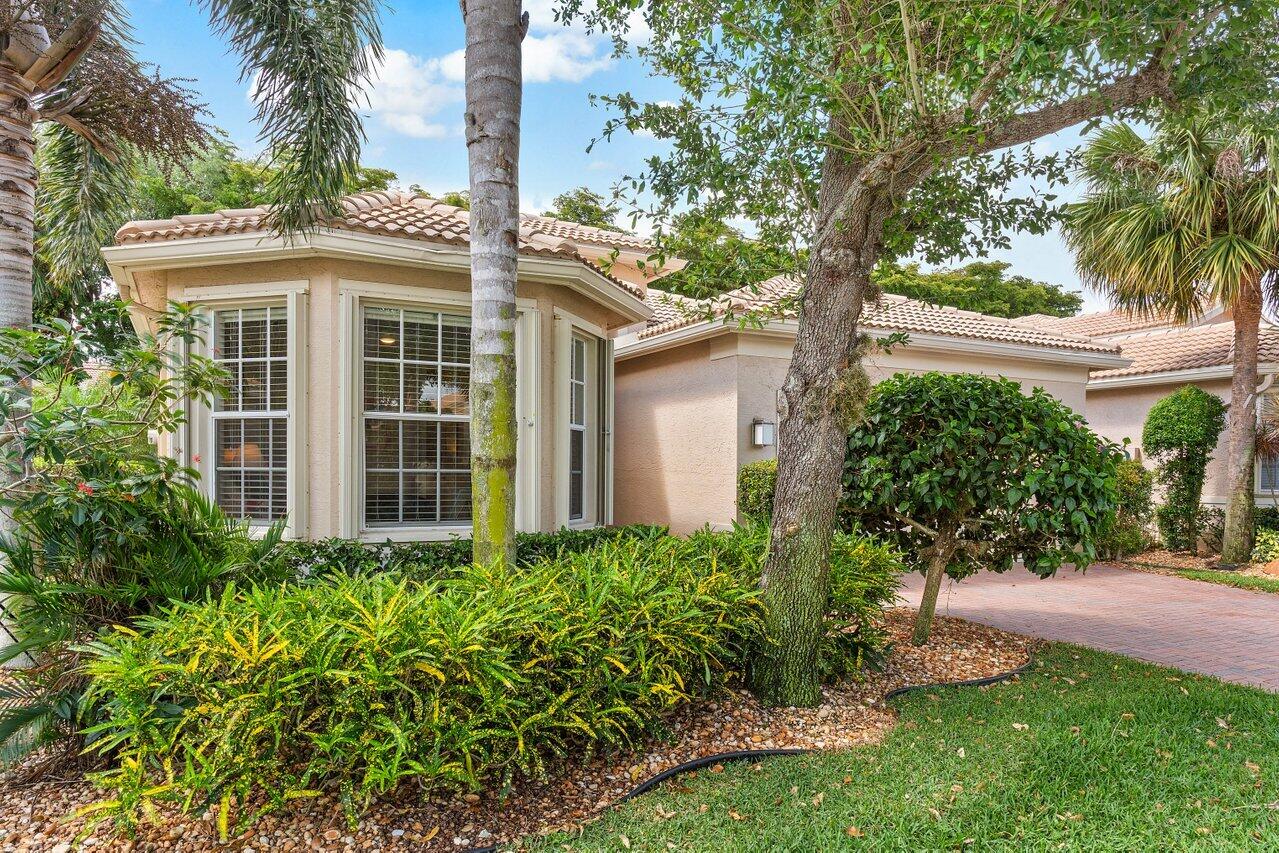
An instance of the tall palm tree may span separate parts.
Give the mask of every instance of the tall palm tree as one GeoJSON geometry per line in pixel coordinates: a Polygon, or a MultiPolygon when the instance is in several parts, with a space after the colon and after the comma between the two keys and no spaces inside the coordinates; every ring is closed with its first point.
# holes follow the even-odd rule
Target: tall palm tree
{"type": "Polygon", "coordinates": [[[1203,114],[1167,118],[1148,141],[1127,124],[1114,124],[1097,133],[1083,152],[1083,174],[1089,187],[1085,198],[1070,207],[1065,234],[1085,283],[1110,296],[1116,305],[1141,313],[1168,313],[1183,322],[1195,316],[1208,304],[1221,303],[1231,309],[1234,322],[1234,365],[1228,427],[1228,500],[1222,551],[1223,563],[1245,562],[1251,554],[1259,327],[1264,304],[1276,304],[1279,262],[1279,134],[1246,124],[1231,124],[1203,114]]]}
{"type": "MultiPolygon", "coordinates": [[[[0,0],[0,222],[0,325],[25,327],[31,320],[37,179],[37,139],[41,144],[40,171],[56,178],[47,221],[40,223],[53,275],[75,268],[74,260],[96,255],[111,216],[102,213],[120,198],[113,193],[132,157],[141,153],[177,164],[210,141],[201,106],[181,81],[160,78],[135,58],[127,13],[119,0],[0,0]]],[[[357,166],[362,130],[356,107],[358,92],[381,53],[377,0],[199,0],[215,30],[227,38],[240,56],[242,77],[252,79],[263,140],[284,157],[272,189],[277,229],[287,234],[315,222],[317,210],[332,210],[357,166]]]]}
{"type": "Polygon", "coordinates": [[[514,344],[519,223],[518,173],[522,90],[522,41],[528,28],[528,14],[521,10],[521,0],[465,0],[461,3],[466,33],[465,70],[466,108],[465,123],[470,179],[470,221],[472,296],[472,501],[474,558],[482,563],[501,558],[513,563],[516,442],[515,380],[516,372],[514,344]]]}

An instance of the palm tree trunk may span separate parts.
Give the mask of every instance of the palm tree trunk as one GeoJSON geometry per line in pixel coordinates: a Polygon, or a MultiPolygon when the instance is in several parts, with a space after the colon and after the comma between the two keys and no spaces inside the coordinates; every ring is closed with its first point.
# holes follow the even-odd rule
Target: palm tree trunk
{"type": "MultiPolygon", "coordinates": [[[[34,133],[34,114],[29,102],[31,88],[22,77],[0,61],[0,326],[26,328],[32,324],[34,217],[36,181],[34,133]]],[[[7,624],[0,627],[0,645],[7,644],[8,612],[0,598],[0,619],[7,624]]],[[[0,532],[8,534],[14,526],[8,512],[0,512],[0,532]]],[[[12,472],[7,464],[0,464],[0,484],[12,483],[12,472]]],[[[32,661],[24,655],[8,662],[9,668],[29,665],[32,661]]]]}
{"type": "Polygon", "coordinates": [[[527,27],[527,16],[521,13],[521,0],[463,0],[462,7],[466,33],[465,72],[466,107],[465,120],[471,194],[470,231],[472,290],[471,421],[473,556],[478,563],[503,558],[511,565],[514,560],[514,523],[516,436],[515,348],[516,294],[519,223],[518,169],[520,134],[522,41],[527,27]]]}
{"type": "Polygon", "coordinates": [[[1258,345],[1262,298],[1259,278],[1242,283],[1239,295],[1232,307],[1234,330],[1233,368],[1231,402],[1228,415],[1227,438],[1228,494],[1222,542],[1222,563],[1230,565],[1248,562],[1253,548],[1254,470],[1257,413],[1256,392],[1258,385],[1258,345]]]}
{"type": "Polygon", "coordinates": [[[881,248],[882,228],[891,208],[884,190],[865,185],[856,165],[841,151],[832,150],[823,166],[819,222],[838,221],[829,238],[819,241],[812,250],[801,305],[796,346],[782,390],[783,407],[778,440],[778,477],[775,492],[769,554],[760,582],[768,612],[770,645],[752,664],[752,685],[763,702],[783,706],[812,706],[821,699],[818,650],[829,592],[829,547],[835,524],[848,432],[863,403],[867,386],[857,349],[857,324],[870,274],[881,248]]]}
{"type": "Polygon", "coordinates": [[[34,217],[36,174],[34,162],[34,113],[30,106],[31,86],[10,67],[0,62],[0,326],[28,328],[32,321],[32,304],[34,217]]]}

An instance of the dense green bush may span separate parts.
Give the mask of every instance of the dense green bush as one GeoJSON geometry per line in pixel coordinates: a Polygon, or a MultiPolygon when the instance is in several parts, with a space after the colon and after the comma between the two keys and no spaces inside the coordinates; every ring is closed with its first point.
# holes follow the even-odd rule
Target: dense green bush
{"type": "Polygon", "coordinates": [[[439,581],[419,582],[387,576],[336,577],[311,585],[229,590],[212,603],[183,605],[95,642],[88,668],[106,722],[94,729],[99,750],[118,750],[119,767],[100,778],[118,793],[121,813],[129,820],[153,797],[193,805],[211,799],[236,812],[237,827],[252,821],[260,797],[268,809],[330,783],[338,783],[352,816],[373,796],[411,778],[429,787],[473,788],[507,779],[515,772],[540,774],[548,760],[603,746],[625,746],[658,726],[660,713],[739,674],[760,635],[758,539],[706,533],[682,539],[604,541],[594,550],[535,562],[518,570],[472,566],[439,581]]]}
{"type": "Polygon", "coordinates": [[[1144,551],[1151,541],[1147,529],[1153,510],[1152,501],[1154,474],[1138,460],[1124,460],[1117,464],[1117,505],[1113,523],[1099,538],[1097,546],[1098,555],[1107,559],[1120,559],[1144,551]]]}
{"type": "Polygon", "coordinates": [[[1272,506],[1254,507],[1254,522],[1255,528],[1258,532],[1263,529],[1274,530],[1279,530],[1279,507],[1272,506]]]}
{"type": "Polygon", "coordinates": [[[1196,516],[1196,521],[1198,529],[1198,541],[1211,553],[1220,554],[1224,538],[1225,516],[1225,511],[1223,507],[1203,505],[1196,516]]]}
{"type": "MultiPolygon", "coordinates": [[[[85,648],[96,707],[104,721],[92,731],[96,749],[115,758],[117,767],[97,777],[114,795],[99,811],[129,825],[159,800],[196,810],[217,803],[226,832],[291,799],[336,785],[352,818],[374,796],[410,779],[426,790],[502,785],[516,774],[541,774],[550,762],[585,757],[598,748],[623,747],[660,728],[663,711],[738,678],[764,636],[757,585],[768,533],[761,525],[722,533],[703,530],[683,539],[670,536],[604,536],[595,548],[532,561],[519,569],[464,567],[428,581],[413,581],[399,572],[332,575],[316,582],[233,589],[203,604],[184,604],[104,636],[85,648]]],[[[874,660],[884,643],[880,615],[895,593],[901,561],[890,548],[860,535],[838,534],[834,545],[828,675],[845,675],[874,660]]]]}
{"type": "Polygon", "coordinates": [[[1257,530],[1256,539],[1251,557],[1252,562],[1264,563],[1279,559],[1279,531],[1271,528],[1261,528],[1257,530]]]}
{"type": "Polygon", "coordinates": [[[737,479],[737,507],[739,516],[750,519],[766,519],[771,517],[774,493],[777,479],[777,459],[770,459],[746,464],[739,469],[737,479]]]}
{"type": "Polygon", "coordinates": [[[826,680],[855,676],[867,666],[879,668],[887,651],[886,636],[882,622],[883,610],[894,603],[906,566],[903,556],[894,548],[871,537],[858,534],[835,533],[832,542],[830,564],[830,600],[826,633],[820,654],[823,676],[826,680]]]}
{"type": "Polygon", "coordinates": [[[1221,399],[1195,386],[1188,385],[1155,403],[1148,414],[1143,433],[1144,450],[1157,463],[1158,480],[1164,488],[1164,502],[1156,511],[1156,520],[1165,546],[1176,551],[1193,551],[1198,543],[1200,503],[1206,468],[1224,425],[1226,408],[1221,399]]]}
{"type": "MultiPolygon", "coordinates": [[[[335,573],[350,575],[396,572],[418,580],[434,579],[449,570],[468,565],[472,557],[471,539],[455,538],[441,541],[366,543],[344,539],[331,539],[314,542],[290,542],[283,545],[284,559],[293,576],[302,580],[319,579],[335,573]]],[[[571,530],[566,528],[553,533],[518,533],[516,537],[517,563],[526,565],[542,559],[586,551],[604,543],[622,539],[655,539],[667,535],[666,527],[645,525],[629,525],[571,530]]]]}
{"type": "Polygon", "coordinates": [[[931,373],[920,375],[899,374],[879,384],[871,393],[863,419],[850,433],[844,476],[843,510],[847,516],[901,548],[927,577],[913,641],[926,643],[942,573],[962,577],[982,567],[1004,572],[1018,560],[1039,576],[1049,576],[1065,563],[1086,566],[1094,559],[1097,536],[1111,524],[1117,498],[1115,479],[1120,450],[1089,431],[1083,418],[1039,388],[1025,395],[1018,383],[969,374],[931,373]]]}
{"type": "Polygon", "coordinates": [[[31,330],[0,330],[0,418],[7,432],[0,461],[6,475],[0,488],[0,506],[16,527],[0,539],[0,593],[9,612],[5,622],[17,639],[0,650],[0,660],[24,663],[0,690],[0,761],[60,740],[73,753],[79,746],[70,736],[84,721],[80,699],[85,684],[72,646],[101,630],[181,600],[199,599],[230,580],[268,579],[279,566],[272,558],[279,529],[257,540],[192,489],[189,475],[174,460],[159,456],[148,438],[148,431],[172,431],[182,423],[182,397],[205,398],[216,390],[222,373],[206,359],[175,360],[172,354],[196,339],[195,316],[179,309],[159,321],[160,334],[117,346],[95,372],[84,368],[84,353],[95,351],[82,330],[61,322],[31,330]]]}

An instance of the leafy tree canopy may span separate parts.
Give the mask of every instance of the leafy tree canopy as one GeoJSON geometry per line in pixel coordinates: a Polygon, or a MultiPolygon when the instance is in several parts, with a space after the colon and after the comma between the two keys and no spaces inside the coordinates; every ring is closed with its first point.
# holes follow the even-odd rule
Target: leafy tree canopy
{"type": "Polygon", "coordinates": [[[582,186],[561,193],[554,198],[552,208],[544,212],[544,215],[564,220],[625,233],[631,233],[615,223],[622,207],[613,199],[604,197],[586,187],[582,186]]]}
{"type": "MultiPolygon", "coordinates": [[[[884,236],[884,250],[892,259],[916,255],[933,264],[1008,246],[1009,231],[1044,232],[1060,218],[1055,195],[1032,187],[1065,183],[1074,161],[1069,154],[1042,154],[1028,144],[1040,136],[1109,112],[1149,119],[1163,97],[1193,100],[1225,113],[1272,101],[1276,83],[1269,69],[1279,57],[1279,3],[1267,0],[1244,4],[1170,0],[1136,4],[1123,0],[916,0],[883,2],[690,0],[684,3],[642,2],[639,13],[656,37],[634,49],[649,67],[681,88],[678,100],[646,101],[628,91],[599,99],[614,111],[602,134],[645,131],[673,146],[624,183],[632,206],[658,223],[657,237],[679,230],[678,214],[691,208],[706,221],[749,221],[763,242],[790,249],[826,239],[833,225],[818,227],[819,176],[828,154],[843,157],[889,185],[894,205],[884,236]]],[[[636,0],[567,1],[560,14],[579,17],[617,36],[619,47],[636,16],[636,0]]]]}
{"type": "Polygon", "coordinates": [[[917,641],[924,642],[942,571],[962,578],[982,567],[1005,572],[1018,560],[1041,577],[1053,574],[1064,562],[1086,567],[1094,558],[1096,538],[1109,527],[1116,504],[1116,467],[1123,453],[1090,431],[1082,417],[1038,387],[1027,396],[1016,382],[968,374],[929,373],[921,375],[898,374],[873,388],[863,419],[850,433],[844,479],[844,510],[861,525],[896,542],[928,575],[927,593],[916,632],[917,641]]]}
{"type": "Polygon", "coordinates": [[[1073,316],[1083,307],[1081,294],[1064,290],[1060,285],[1038,282],[1022,275],[1007,275],[1010,264],[998,261],[977,261],[952,270],[921,273],[917,264],[904,265],[882,264],[873,279],[883,291],[935,304],[945,305],[1002,317],[1018,317],[1036,313],[1062,317],[1073,316]]]}

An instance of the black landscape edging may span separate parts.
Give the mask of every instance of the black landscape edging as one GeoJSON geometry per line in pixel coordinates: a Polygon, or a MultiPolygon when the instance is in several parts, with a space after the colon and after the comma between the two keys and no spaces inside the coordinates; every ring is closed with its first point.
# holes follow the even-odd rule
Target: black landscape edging
{"type": "MultiPolygon", "coordinates": [[[[638,785],[615,802],[610,807],[619,805],[651,790],[669,779],[716,764],[736,761],[755,762],[773,757],[801,755],[819,751],[805,748],[779,748],[775,749],[747,750],[721,753],[695,759],[668,769],[638,785]]],[[[1029,671],[1034,663],[1033,652],[1024,664],[1006,672],[981,678],[958,681],[929,683],[900,687],[888,692],[878,701],[886,702],[910,692],[957,687],[977,687],[990,685],[1015,678],[1029,671]]],[[[485,847],[470,848],[465,853],[497,853],[498,844],[485,847]]]]}

